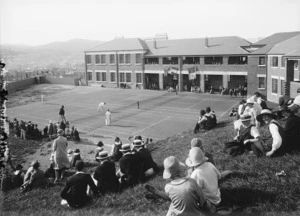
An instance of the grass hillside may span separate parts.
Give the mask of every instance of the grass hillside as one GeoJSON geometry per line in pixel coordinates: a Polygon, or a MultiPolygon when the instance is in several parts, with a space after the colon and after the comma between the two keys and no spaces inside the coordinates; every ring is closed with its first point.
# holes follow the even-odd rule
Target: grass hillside
{"type": "MultiPolygon", "coordinates": [[[[300,215],[300,155],[289,155],[278,158],[268,158],[264,157],[258,158],[252,156],[244,155],[236,157],[232,157],[222,152],[223,147],[225,142],[231,141],[234,135],[232,119],[226,118],[219,122],[217,128],[207,132],[202,132],[195,135],[192,131],[184,132],[168,139],[160,141],[149,147],[156,162],[161,166],[166,157],[172,155],[178,157],[181,161],[185,161],[190,147],[190,142],[192,138],[200,136],[205,139],[205,149],[214,155],[214,159],[216,166],[220,171],[227,170],[235,170],[241,173],[227,178],[220,182],[221,192],[234,208],[233,215],[300,215]],[[278,177],[274,174],[282,170],[286,171],[287,176],[282,177],[278,177]]],[[[121,194],[107,195],[94,200],[89,206],[79,210],[73,210],[60,206],[60,192],[63,188],[63,184],[44,189],[38,189],[30,191],[21,195],[19,190],[13,190],[1,195],[3,201],[2,208],[4,215],[73,215],[83,215],[87,216],[94,215],[120,215],[124,216],[141,215],[166,215],[170,203],[160,198],[152,199],[146,199],[144,195],[148,192],[144,189],[144,184],[140,184],[133,188],[125,190],[121,194]]],[[[18,160],[22,161],[23,157],[34,148],[38,148],[40,144],[36,142],[26,143],[15,142],[14,138],[10,138],[10,143],[13,154],[18,154],[18,160]]],[[[159,175],[146,182],[162,190],[166,182],[162,177],[162,171],[159,175]]],[[[87,171],[97,164],[89,164],[87,171]]],[[[191,129],[195,123],[191,122],[191,129]]]]}

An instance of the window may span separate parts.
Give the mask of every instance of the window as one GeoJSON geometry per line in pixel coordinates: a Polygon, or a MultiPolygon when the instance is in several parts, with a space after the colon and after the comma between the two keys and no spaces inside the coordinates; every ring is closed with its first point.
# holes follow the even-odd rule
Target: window
{"type": "Polygon", "coordinates": [[[101,64],[106,64],[106,56],[105,55],[101,55],[101,64]]]}
{"type": "Polygon", "coordinates": [[[163,58],[163,64],[178,64],[178,58],[176,57],[170,57],[166,58],[163,58]]]}
{"type": "Polygon", "coordinates": [[[88,81],[92,81],[92,72],[89,72],[87,73],[88,77],[88,81]]]}
{"type": "Polygon", "coordinates": [[[159,59],[157,58],[145,58],[145,64],[158,65],[159,63],[159,59]]]}
{"type": "Polygon", "coordinates": [[[110,75],[110,82],[116,82],[115,77],[115,72],[111,72],[110,75]]]}
{"type": "Polygon", "coordinates": [[[183,60],[183,64],[200,64],[200,57],[184,57],[183,60]]]}
{"type": "Polygon", "coordinates": [[[278,56],[273,56],[272,58],[271,56],[270,62],[270,66],[273,67],[278,67],[278,56]]]}
{"type": "Polygon", "coordinates": [[[284,95],[285,91],[285,80],[282,79],[280,80],[281,84],[281,95],[284,95]]]}
{"type": "Polygon", "coordinates": [[[142,63],[141,54],[136,54],[135,57],[136,60],[136,64],[141,64],[142,63]]]}
{"type": "Polygon", "coordinates": [[[228,60],[228,64],[231,65],[243,65],[247,64],[247,57],[245,56],[229,56],[228,60]]]}
{"type": "Polygon", "coordinates": [[[283,57],[281,57],[281,67],[284,68],[285,68],[285,58],[283,57]]]}
{"type": "Polygon", "coordinates": [[[120,64],[124,64],[125,63],[124,54],[119,54],[119,62],[120,64]]]}
{"type": "Polygon", "coordinates": [[[106,64],[106,56],[104,55],[95,55],[95,63],[98,64],[106,64]]]}
{"type": "Polygon", "coordinates": [[[274,78],[272,78],[272,93],[277,94],[278,92],[278,79],[274,78]]]}
{"type": "Polygon", "coordinates": [[[125,83],[125,73],[121,72],[120,73],[120,83],[125,83]]]}
{"type": "Polygon", "coordinates": [[[86,55],[86,62],[87,64],[91,64],[92,62],[91,55],[86,55]]]}
{"type": "Polygon", "coordinates": [[[110,54],[109,56],[110,60],[110,64],[115,64],[115,55],[114,54],[110,54]]]}
{"type": "Polygon", "coordinates": [[[263,57],[259,57],[259,66],[265,66],[266,62],[266,60],[264,56],[263,57]]]}
{"type": "Polygon", "coordinates": [[[96,72],[96,81],[101,81],[100,76],[100,72],[96,72]]]}
{"type": "Polygon", "coordinates": [[[131,73],[126,73],[126,82],[129,83],[131,82],[131,73]]]}
{"type": "Polygon", "coordinates": [[[210,64],[219,65],[223,64],[223,57],[204,57],[204,63],[210,65],[210,64]]]}
{"type": "Polygon", "coordinates": [[[126,64],[130,64],[131,62],[130,54],[125,54],[125,56],[126,64]]]}
{"type": "Polygon", "coordinates": [[[140,73],[136,73],[136,83],[141,84],[142,82],[142,74],[140,73]]]}
{"type": "Polygon", "coordinates": [[[100,55],[95,55],[95,62],[96,64],[100,64],[100,55]]]}
{"type": "Polygon", "coordinates": [[[106,72],[102,72],[101,75],[102,73],[102,81],[106,81],[106,72]]]}
{"type": "Polygon", "coordinates": [[[263,77],[258,77],[258,88],[261,89],[265,89],[265,79],[267,78],[263,77]]]}

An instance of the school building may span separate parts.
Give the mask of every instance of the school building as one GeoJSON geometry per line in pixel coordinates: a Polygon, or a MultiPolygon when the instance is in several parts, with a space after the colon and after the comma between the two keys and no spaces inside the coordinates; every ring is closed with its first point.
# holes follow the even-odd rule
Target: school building
{"type": "MultiPolygon", "coordinates": [[[[170,40],[167,35],[161,35],[158,37],[143,39],[137,38],[118,38],[91,49],[85,51],[86,80],[91,84],[96,85],[102,85],[106,87],[149,89],[162,90],[179,85],[179,91],[189,91],[197,89],[201,92],[207,92],[211,87],[216,91],[221,87],[229,89],[241,86],[246,87],[250,96],[257,91],[261,92],[263,96],[269,100],[276,100],[282,93],[278,82],[277,84],[278,88],[276,98],[270,92],[268,83],[274,82],[268,78],[274,75],[274,65],[271,67],[269,62],[273,61],[272,57],[277,56],[294,65],[293,81],[288,78],[284,79],[295,83],[299,77],[298,67],[294,56],[286,56],[292,53],[290,50],[280,54],[273,50],[278,44],[283,43],[282,46],[288,46],[283,42],[291,40],[288,44],[297,42],[300,32],[292,32],[288,33],[278,33],[264,39],[253,44],[242,38],[234,36],[220,37],[212,37],[189,39],[182,39],[170,40]]],[[[280,66],[276,71],[284,68],[280,66]]],[[[286,89],[284,93],[290,93],[286,89]]],[[[286,72],[284,77],[288,77],[286,72]]],[[[284,84],[287,86],[288,82],[284,84]]]]}

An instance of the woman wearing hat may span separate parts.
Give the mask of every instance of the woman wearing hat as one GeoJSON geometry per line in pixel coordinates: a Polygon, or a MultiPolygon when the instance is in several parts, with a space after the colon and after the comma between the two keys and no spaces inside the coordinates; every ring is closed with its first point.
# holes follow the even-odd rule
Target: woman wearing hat
{"type": "Polygon", "coordinates": [[[58,182],[58,181],[63,179],[64,175],[65,169],[68,169],[70,165],[69,158],[68,160],[67,148],[68,144],[66,138],[63,137],[64,132],[62,131],[64,130],[60,129],[58,131],[58,138],[54,140],[53,145],[54,162],[55,166],[54,165],[55,173],[55,181],[53,182],[58,182]]]}
{"type": "Polygon", "coordinates": [[[256,118],[260,123],[268,125],[268,129],[269,129],[267,136],[263,139],[263,142],[258,143],[255,143],[255,147],[262,152],[266,154],[266,156],[271,157],[269,156],[282,155],[284,152],[284,146],[283,142],[284,136],[284,130],[278,122],[274,120],[277,116],[267,109],[265,109],[261,111],[261,112],[256,118]]]}
{"type": "Polygon", "coordinates": [[[153,193],[158,195],[166,199],[171,201],[167,216],[178,215],[198,216],[205,215],[203,211],[205,203],[202,191],[201,190],[194,179],[186,177],[186,167],[183,163],[179,162],[175,156],[170,156],[164,160],[164,167],[163,178],[171,181],[165,185],[165,192],[154,189],[153,193]]]}
{"type": "Polygon", "coordinates": [[[45,177],[44,171],[43,171],[39,169],[40,165],[40,164],[37,160],[33,160],[35,161],[32,161],[31,166],[28,170],[25,176],[26,177],[27,175],[27,179],[25,179],[24,183],[21,187],[23,192],[29,189],[31,189],[35,187],[42,187],[46,186],[47,182],[47,180],[45,177]]]}
{"type": "Polygon", "coordinates": [[[189,156],[186,161],[186,165],[189,167],[193,168],[193,171],[190,177],[196,181],[203,194],[204,198],[206,202],[206,207],[213,213],[217,212],[216,211],[216,207],[221,201],[221,196],[220,191],[218,187],[218,181],[221,177],[221,174],[217,168],[211,163],[207,162],[208,158],[205,157],[201,149],[196,147],[192,148],[191,148],[189,152],[189,156]]]}
{"type": "Polygon", "coordinates": [[[119,190],[119,183],[118,179],[116,175],[115,163],[109,160],[108,152],[106,151],[102,151],[99,155],[100,165],[98,165],[93,175],[93,178],[98,181],[97,184],[98,189],[101,194],[104,194],[108,192],[118,192],[119,190]]]}
{"type": "Polygon", "coordinates": [[[254,102],[255,104],[254,100],[250,99],[247,99],[246,106],[245,110],[243,114],[246,114],[251,116],[251,124],[254,124],[255,126],[256,122],[257,111],[254,107],[254,102]]]}

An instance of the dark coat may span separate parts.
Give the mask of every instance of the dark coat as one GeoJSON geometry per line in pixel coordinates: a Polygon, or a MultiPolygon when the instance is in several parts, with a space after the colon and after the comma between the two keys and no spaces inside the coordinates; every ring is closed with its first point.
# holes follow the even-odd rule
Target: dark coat
{"type": "Polygon", "coordinates": [[[99,194],[98,193],[98,190],[89,174],[82,173],[78,173],[68,178],[65,186],[61,192],[61,197],[66,200],[70,206],[71,207],[80,207],[86,204],[87,200],[88,200],[87,195],[87,186],[89,185],[95,195],[99,194]]]}
{"type": "Polygon", "coordinates": [[[153,159],[149,150],[145,148],[142,148],[138,150],[135,154],[139,155],[140,159],[141,157],[142,167],[142,171],[144,172],[151,168],[155,169],[157,168],[157,164],[153,161],[153,159]]]}
{"type": "Polygon", "coordinates": [[[291,116],[287,118],[284,130],[285,132],[285,137],[286,151],[290,153],[297,151],[300,151],[300,146],[299,142],[300,138],[300,119],[299,117],[292,114],[291,116]]]}
{"type": "Polygon", "coordinates": [[[119,183],[118,179],[116,175],[115,163],[107,160],[103,162],[96,168],[96,169],[93,177],[98,181],[97,186],[99,190],[100,193],[104,194],[107,192],[118,192],[119,188],[119,183]]]}
{"type": "Polygon", "coordinates": [[[122,179],[126,182],[127,186],[133,186],[139,182],[142,172],[141,158],[136,154],[125,154],[119,161],[120,169],[123,174],[125,174],[124,178],[122,179]]]}

